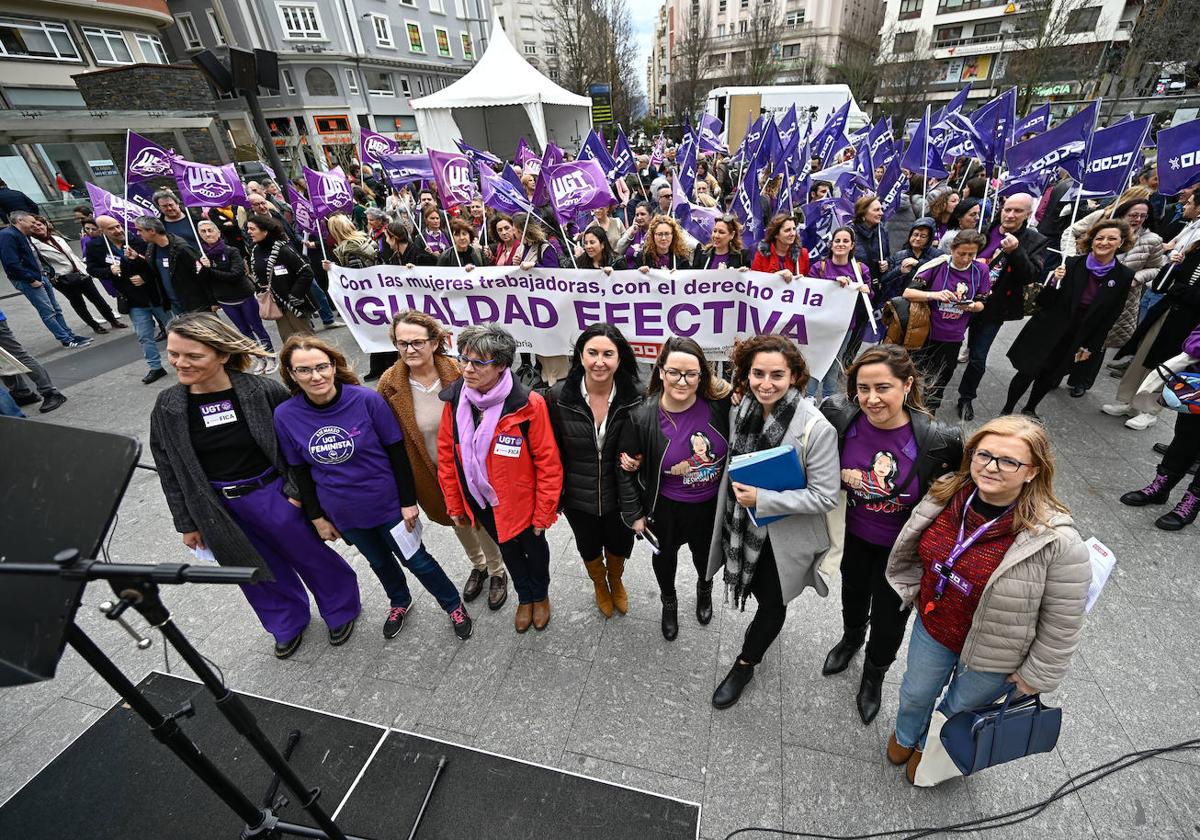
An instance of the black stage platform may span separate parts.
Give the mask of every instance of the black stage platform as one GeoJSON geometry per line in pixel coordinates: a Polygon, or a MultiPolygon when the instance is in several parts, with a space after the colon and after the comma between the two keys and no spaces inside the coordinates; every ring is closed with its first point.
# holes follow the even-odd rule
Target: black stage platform
{"type": "MultiPolygon", "coordinates": [[[[422,840],[437,838],[570,838],[574,840],[695,840],[699,835],[699,805],[264,698],[242,694],[266,734],[282,749],[290,729],[304,732],[290,761],[307,784],[321,787],[321,803],[333,813],[343,831],[378,840],[407,837],[440,757],[448,760],[417,835],[422,840]]],[[[140,719],[120,705],[113,707],[0,808],[0,838],[30,840],[220,840],[237,837],[241,827],[231,812],[154,738],[140,719]]],[[[164,713],[191,701],[197,714],[181,721],[191,738],[257,803],[270,781],[270,771],[215,710],[211,696],[198,682],[153,672],[139,686],[164,713]]],[[[276,811],[282,819],[312,825],[307,815],[293,801],[276,811]]]]}

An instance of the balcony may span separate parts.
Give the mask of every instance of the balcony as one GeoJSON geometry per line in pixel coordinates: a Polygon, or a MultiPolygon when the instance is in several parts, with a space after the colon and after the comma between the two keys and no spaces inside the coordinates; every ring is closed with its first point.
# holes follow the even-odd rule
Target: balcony
{"type": "Polygon", "coordinates": [[[998,6],[1006,6],[1009,0],[939,0],[937,11],[938,15],[954,13],[998,6]]]}

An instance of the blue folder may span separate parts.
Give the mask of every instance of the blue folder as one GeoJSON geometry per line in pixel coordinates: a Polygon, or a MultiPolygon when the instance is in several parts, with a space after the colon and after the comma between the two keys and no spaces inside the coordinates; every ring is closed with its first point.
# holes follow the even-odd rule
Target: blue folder
{"type": "MultiPolygon", "coordinates": [[[[791,444],[736,456],[730,459],[728,471],[731,480],[761,489],[778,491],[804,489],[807,485],[805,473],[797,451],[791,444]]],[[[785,515],[756,517],[754,508],[748,508],[751,518],[758,527],[783,518],[785,515]]]]}

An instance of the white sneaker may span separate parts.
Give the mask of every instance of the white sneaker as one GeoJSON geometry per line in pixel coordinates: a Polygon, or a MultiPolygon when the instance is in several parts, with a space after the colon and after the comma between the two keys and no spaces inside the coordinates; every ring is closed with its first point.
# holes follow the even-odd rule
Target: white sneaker
{"type": "Polygon", "coordinates": [[[1155,424],[1157,420],[1157,416],[1149,413],[1140,413],[1126,421],[1124,425],[1129,429],[1141,431],[1155,424]]]}
{"type": "Polygon", "coordinates": [[[1131,414],[1131,405],[1127,403],[1115,403],[1111,404],[1106,404],[1102,406],[1101,411],[1108,415],[1117,417],[1128,416],[1131,414]]]}
{"type": "Polygon", "coordinates": [[[969,358],[969,347],[964,343],[960,348],[957,358],[958,364],[963,364],[967,362],[969,358]]]}
{"type": "Polygon", "coordinates": [[[263,360],[263,364],[262,375],[272,375],[278,371],[279,367],[279,362],[274,356],[263,360]]]}

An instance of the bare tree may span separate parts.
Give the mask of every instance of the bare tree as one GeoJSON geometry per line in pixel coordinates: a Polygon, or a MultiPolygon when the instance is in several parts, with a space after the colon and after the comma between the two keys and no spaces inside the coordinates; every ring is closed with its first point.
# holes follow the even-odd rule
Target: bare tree
{"type": "Polygon", "coordinates": [[[706,4],[691,9],[680,23],[671,60],[671,110],[677,122],[681,122],[686,114],[689,119],[694,118],[705,92],[705,79],[707,66],[712,62],[711,50],[713,45],[711,17],[706,4]]]}
{"type": "Polygon", "coordinates": [[[638,60],[637,38],[631,14],[626,0],[593,0],[597,22],[601,24],[603,37],[596,40],[603,45],[603,50],[594,62],[598,74],[611,87],[614,120],[624,125],[630,125],[634,114],[640,112],[644,98],[638,79],[638,60]]]}
{"type": "Polygon", "coordinates": [[[739,76],[739,83],[748,86],[762,86],[772,84],[776,79],[780,65],[780,53],[779,38],[780,30],[778,9],[784,4],[777,2],[764,2],[760,0],[748,22],[747,31],[743,33],[739,48],[744,52],[744,64],[733,71],[739,76]]]}
{"type": "Polygon", "coordinates": [[[1005,79],[1018,87],[1018,112],[1024,114],[1034,96],[1034,88],[1056,78],[1080,78],[1094,65],[1100,46],[1072,44],[1072,35],[1089,31],[1102,25],[1099,20],[1089,23],[1083,19],[1094,0],[1025,0],[1021,16],[1015,19],[1016,29],[1007,37],[1012,39],[1013,51],[1009,56],[1005,79]]]}
{"type": "MultiPolygon", "coordinates": [[[[1128,95],[1138,96],[1148,93],[1139,84],[1147,74],[1156,75],[1159,67],[1164,63],[1191,60],[1195,55],[1195,9],[1187,0],[1157,0],[1142,4],[1128,43],[1121,46],[1112,63],[1117,75],[1108,96],[1109,116],[1115,114],[1121,100],[1128,95]]],[[[1113,43],[1108,49],[1116,50],[1119,44],[1113,43]]]]}
{"type": "Polygon", "coordinates": [[[614,120],[628,124],[641,103],[642,94],[636,82],[638,74],[636,36],[627,0],[548,0],[541,16],[541,23],[558,48],[559,83],[567,89],[586,95],[592,84],[607,84],[611,91],[614,120]]]}
{"type": "Polygon", "coordinates": [[[844,35],[841,43],[842,55],[836,63],[828,65],[832,82],[843,83],[849,86],[858,104],[865,107],[873,101],[882,76],[882,69],[879,61],[882,41],[844,35]]]}
{"type": "Polygon", "coordinates": [[[894,129],[902,130],[905,122],[918,116],[923,110],[930,86],[937,74],[937,66],[930,48],[929,32],[917,31],[900,32],[892,28],[885,31],[881,37],[882,51],[876,97],[881,102],[886,102],[888,112],[893,118],[894,129]]]}
{"type": "Polygon", "coordinates": [[[551,34],[558,51],[559,83],[564,87],[575,92],[584,93],[589,82],[591,60],[593,56],[595,35],[599,34],[594,12],[594,0],[548,0],[541,14],[540,23],[545,31],[551,34]]]}

